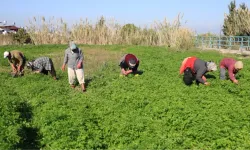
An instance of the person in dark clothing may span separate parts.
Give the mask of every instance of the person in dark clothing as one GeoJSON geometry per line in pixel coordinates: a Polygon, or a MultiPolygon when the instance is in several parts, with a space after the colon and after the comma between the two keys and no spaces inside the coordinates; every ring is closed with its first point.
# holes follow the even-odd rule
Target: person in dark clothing
{"type": "Polygon", "coordinates": [[[131,54],[125,54],[121,59],[119,65],[121,68],[121,75],[127,75],[131,73],[136,74],[138,70],[139,64],[139,60],[135,55],[131,54]]]}
{"type": "Polygon", "coordinates": [[[56,71],[55,71],[53,63],[51,59],[47,57],[40,57],[36,59],[28,62],[27,64],[27,68],[30,69],[36,73],[40,73],[48,75],[48,73],[49,71],[54,80],[57,80],[56,73],[56,71]]]}
{"type": "Polygon", "coordinates": [[[216,71],[217,69],[217,67],[215,63],[211,61],[206,62],[195,57],[187,57],[189,58],[185,58],[180,68],[180,75],[184,73],[183,80],[186,85],[191,85],[194,79],[194,77],[197,83],[201,83],[205,85],[210,85],[210,83],[206,81],[206,79],[204,75],[208,72],[216,71]]]}

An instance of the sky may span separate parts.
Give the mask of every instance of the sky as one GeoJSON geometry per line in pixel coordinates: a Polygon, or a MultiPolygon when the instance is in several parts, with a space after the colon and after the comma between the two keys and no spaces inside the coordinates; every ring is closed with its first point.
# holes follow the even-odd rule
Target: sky
{"type": "MultiPolygon", "coordinates": [[[[120,24],[132,23],[138,26],[143,26],[152,24],[155,21],[163,21],[165,17],[168,21],[173,21],[180,12],[183,15],[182,20],[184,26],[189,28],[198,33],[205,33],[210,32],[218,34],[222,28],[225,13],[228,13],[228,6],[231,0],[39,0],[13,0],[9,1],[1,1],[0,17],[0,21],[7,21],[7,24],[13,24],[14,21],[16,25],[22,27],[28,25],[28,21],[34,17],[39,17],[43,16],[46,18],[56,17],[54,18],[61,18],[69,24],[73,24],[79,22],[81,18],[83,19],[88,18],[89,21],[96,22],[102,15],[107,19],[115,19],[120,24]]],[[[237,7],[244,2],[250,9],[250,0],[236,0],[237,7]]]]}

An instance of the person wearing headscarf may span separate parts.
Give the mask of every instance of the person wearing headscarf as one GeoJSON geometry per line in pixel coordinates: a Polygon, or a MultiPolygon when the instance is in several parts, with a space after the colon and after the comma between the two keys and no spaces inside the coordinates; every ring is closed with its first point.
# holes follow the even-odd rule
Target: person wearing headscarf
{"type": "Polygon", "coordinates": [[[15,50],[11,50],[13,51],[5,51],[4,54],[4,58],[8,58],[8,62],[9,62],[12,68],[12,72],[13,76],[20,75],[22,75],[20,76],[24,75],[24,70],[23,70],[24,68],[26,59],[25,59],[24,55],[21,51],[15,50]]]}
{"type": "Polygon", "coordinates": [[[53,62],[52,61],[49,57],[40,57],[28,62],[27,64],[27,68],[32,70],[33,72],[38,73],[44,74],[48,75],[48,71],[50,73],[54,80],[57,80],[56,73],[53,62]]]}
{"type": "Polygon", "coordinates": [[[65,50],[64,61],[62,67],[63,72],[65,69],[66,63],[68,66],[68,77],[69,83],[72,88],[75,88],[75,86],[74,82],[76,78],[81,86],[82,92],[84,92],[86,91],[85,86],[84,74],[83,65],[83,57],[82,50],[79,48],[77,46],[74,42],[70,42],[69,45],[69,47],[65,50]]]}
{"type": "Polygon", "coordinates": [[[192,85],[194,78],[198,84],[199,83],[206,85],[210,85],[210,83],[209,83],[204,75],[208,72],[216,71],[217,70],[217,66],[214,62],[210,61],[206,62],[196,57],[188,57],[184,59],[180,68],[180,72],[179,73],[180,75],[184,73],[183,80],[186,85],[192,85]]]}
{"type": "Polygon", "coordinates": [[[235,77],[236,74],[242,69],[243,69],[243,62],[241,61],[236,61],[235,59],[231,58],[225,58],[221,60],[220,65],[220,78],[221,80],[225,80],[226,78],[225,73],[226,75],[226,70],[228,70],[229,77],[232,82],[236,84],[238,84],[238,80],[235,77]]]}
{"type": "Polygon", "coordinates": [[[121,69],[121,75],[127,75],[132,73],[135,74],[137,73],[139,65],[139,59],[133,54],[125,54],[120,60],[119,65],[121,69]]]}

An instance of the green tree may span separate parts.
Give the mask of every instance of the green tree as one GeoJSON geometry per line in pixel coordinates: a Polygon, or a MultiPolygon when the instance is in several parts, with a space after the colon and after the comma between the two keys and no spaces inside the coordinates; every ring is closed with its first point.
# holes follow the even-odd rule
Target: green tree
{"type": "Polygon", "coordinates": [[[123,41],[127,41],[124,43],[129,44],[139,45],[140,43],[140,38],[137,33],[138,32],[140,31],[138,27],[137,27],[133,24],[127,24],[123,26],[121,30],[121,36],[123,40],[123,41]]]}
{"type": "Polygon", "coordinates": [[[229,14],[225,16],[223,28],[223,31],[224,35],[230,36],[231,35],[236,35],[236,16],[237,18],[236,4],[235,0],[233,0],[233,2],[232,0],[228,6],[229,12],[229,14]]]}
{"type": "Polygon", "coordinates": [[[235,0],[233,1],[231,1],[228,7],[229,11],[229,12],[228,16],[227,14],[224,20],[223,31],[224,35],[231,36],[243,36],[250,35],[250,16],[250,12],[246,4],[244,3],[240,4],[238,9],[236,9],[236,4],[235,0]]]}
{"type": "Polygon", "coordinates": [[[250,36],[250,12],[246,5],[244,4],[245,3],[241,4],[239,9],[237,11],[238,16],[237,20],[237,24],[238,24],[239,31],[238,35],[245,36],[250,36]]]}
{"type": "Polygon", "coordinates": [[[24,44],[31,43],[31,39],[29,34],[23,29],[22,28],[18,30],[16,34],[12,34],[14,35],[12,36],[13,40],[19,43],[20,44],[24,44]]]}
{"type": "Polygon", "coordinates": [[[122,31],[121,31],[123,35],[129,35],[133,34],[140,29],[133,24],[127,24],[122,27],[122,31]]]}

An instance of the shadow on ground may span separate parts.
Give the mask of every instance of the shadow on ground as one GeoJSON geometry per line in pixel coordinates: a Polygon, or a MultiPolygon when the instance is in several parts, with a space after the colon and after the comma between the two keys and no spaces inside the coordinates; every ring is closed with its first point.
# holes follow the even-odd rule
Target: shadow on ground
{"type": "Polygon", "coordinates": [[[30,127],[29,123],[30,124],[31,123],[33,115],[32,111],[32,107],[26,102],[22,102],[17,109],[17,110],[20,114],[20,119],[23,124],[22,128],[20,129],[18,133],[21,138],[19,143],[15,146],[17,150],[18,149],[40,149],[39,146],[39,141],[40,139],[38,135],[39,130],[36,128],[30,127]]]}
{"type": "Polygon", "coordinates": [[[209,78],[215,79],[217,78],[213,75],[207,74],[204,76],[208,79],[209,78]]]}

